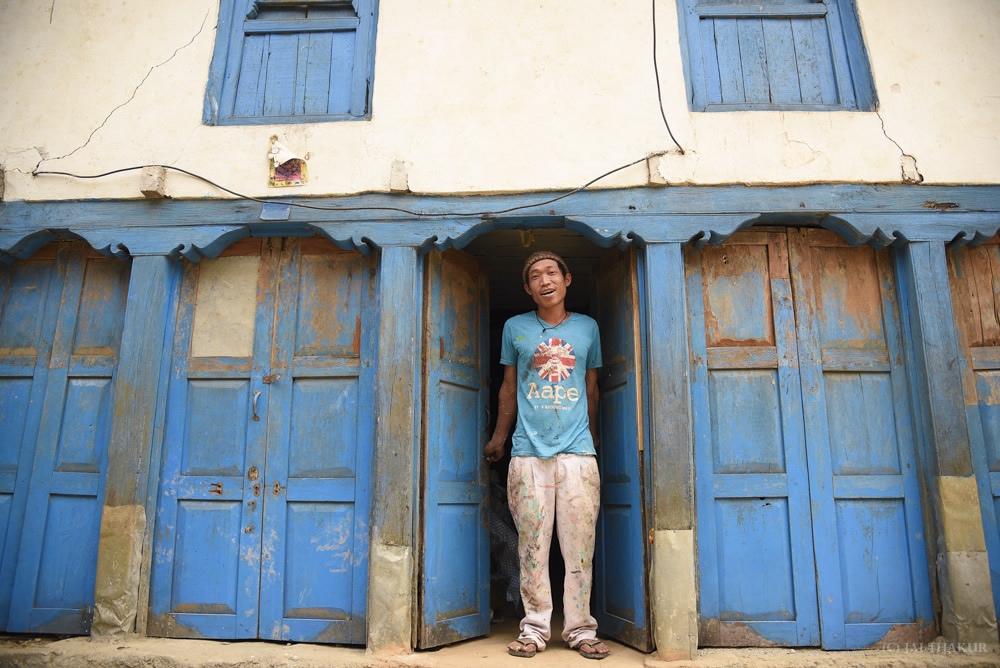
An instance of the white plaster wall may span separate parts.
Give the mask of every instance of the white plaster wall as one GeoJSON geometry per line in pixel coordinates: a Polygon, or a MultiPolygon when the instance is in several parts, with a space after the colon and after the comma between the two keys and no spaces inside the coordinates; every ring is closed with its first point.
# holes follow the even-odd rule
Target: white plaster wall
{"type": "MultiPolygon", "coordinates": [[[[205,84],[215,38],[218,5],[190,0],[156,3],[145,0],[0,0],[0,91],[0,158],[6,185],[4,199],[140,198],[138,172],[87,181],[30,174],[35,168],[88,174],[148,163],[165,163],[200,173],[232,189],[255,196],[339,194],[388,190],[393,161],[405,162],[409,187],[415,192],[466,193],[571,188],[620,165],[673,147],[659,117],[651,56],[650,4],[645,0],[475,0],[380,0],[372,119],[368,121],[252,127],[206,127],[201,121],[205,84]],[[308,155],[310,184],[294,189],[267,189],[267,148],[272,133],[297,154],[308,155]]],[[[657,0],[660,75],[666,113],[686,155],[669,154],[660,161],[660,173],[668,183],[730,183],[901,182],[901,152],[913,155],[925,183],[1000,183],[1000,3],[996,0],[858,0],[879,99],[879,113],[766,112],[692,113],[686,107],[675,0],[657,0]]],[[[173,197],[229,197],[218,188],[169,172],[166,191],[173,197]]],[[[644,162],[602,180],[597,187],[644,185],[649,177],[644,162]]]]}

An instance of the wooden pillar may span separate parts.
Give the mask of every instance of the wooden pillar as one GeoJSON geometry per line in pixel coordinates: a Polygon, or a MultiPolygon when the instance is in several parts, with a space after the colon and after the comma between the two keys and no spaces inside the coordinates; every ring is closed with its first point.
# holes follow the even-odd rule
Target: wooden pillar
{"type": "Polygon", "coordinates": [[[914,242],[902,247],[895,255],[906,319],[908,353],[913,381],[914,402],[918,409],[927,491],[933,510],[933,529],[936,534],[936,558],[941,614],[942,634],[952,643],[997,642],[997,631],[983,527],[974,472],[961,375],[962,356],[953,313],[944,242],[914,242]]]}
{"type": "Polygon", "coordinates": [[[666,660],[691,659],[697,648],[697,602],[695,584],[694,487],[693,448],[690,400],[690,371],[684,253],[681,243],[648,243],[645,249],[645,295],[647,307],[647,346],[650,425],[650,483],[652,487],[652,602],[653,628],[659,657],[666,660]]]}
{"type": "Polygon", "coordinates": [[[382,248],[379,265],[378,288],[379,316],[377,354],[378,371],[375,383],[375,403],[376,419],[373,475],[368,592],[368,652],[408,653],[413,647],[413,621],[416,551],[414,526],[416,456],[419,444],[418,370],[420,366],[420,328],[422,277],[417,247],[387,246],[382,248]]]}
{"type": "Polygon", "coordinates": [[[149,501],[150,454],[165,393],[160,392],[165,346],[175,281],[179,268],[178,263],[164,256],[141,256],[133,258],[115,384],[108,450],[108,464],[98,552],[92,632],[93,637],[114,636],[130,633],[136,628],[143,557],[148,563],[149,545],[144,545],[152,510],[149,501]]]}

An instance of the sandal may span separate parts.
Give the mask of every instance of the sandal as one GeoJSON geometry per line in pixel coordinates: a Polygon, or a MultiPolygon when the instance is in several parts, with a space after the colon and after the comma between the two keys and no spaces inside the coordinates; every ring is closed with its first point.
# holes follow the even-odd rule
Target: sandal
{"type": "Polygon", "coordinates": [[[527,638],[518,638],[507,646],[509,654],[516,657],[531,658],[537,653],[537,644],[533,641],[527,638]],[[515,643],[518,647],[514,647],[515,643]]]}
{"type": "Polygon", "coordinates": [[[584,640],[579,643],[576,648],[579,654],[585,658],[599,660],[606,658],[610,653],[610,649],[599,640],[595,639],[584,640]],[[598,648],[604,648],[605,652],[598,651],[598,648]],[[583,651],[585,647],[591,651],[583,651]]]}

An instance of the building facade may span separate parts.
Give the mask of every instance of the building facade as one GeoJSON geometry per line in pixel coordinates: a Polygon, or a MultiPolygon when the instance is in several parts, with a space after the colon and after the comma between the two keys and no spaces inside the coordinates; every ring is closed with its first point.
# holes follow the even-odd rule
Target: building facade
{"type": "Polygon", "coordinates": [[[789,645],[844,649],[930,639],[996,643],[1000,586],[1000,83],[1000,6],[987,0],[954,4],[887,0],[466,3],[377,0],[227,0],[160,5],[78,2],[0,2],[4,44],[0,227],[0,626],[9,631],[292,640],[363,645],[376,652],[433,647],[490,631],[489,467],[482,458],[498,376],[496,335],[506,316],[532,308],[520,285],[520,262],[540,247],[562,253],[574,276],[568,307],[597,318],[603,338],[600,463],[603,483],[593,602],[603,633],[666,658],[690,657],[698,646],[789,645]]]}

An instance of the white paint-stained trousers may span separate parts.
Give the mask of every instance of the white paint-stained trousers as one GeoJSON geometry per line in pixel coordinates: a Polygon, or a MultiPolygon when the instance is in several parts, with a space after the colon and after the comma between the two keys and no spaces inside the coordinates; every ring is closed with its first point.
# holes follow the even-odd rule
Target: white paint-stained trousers
{"type": "Polygon", "coordinates": [[[596,458],[589,455],[560,454],[553,458],[512,457],[508,477],[508,502],[519,534],[520,591],[526,614],[520,625],[520,638],[534,641],[541,652],[551,636],[552,596],[549,575],[549,557],[554,522],[565,564],[564,596],[563,601],[564,627],[562,638],[574,648],[583,640],[596,638],[597,622],[590,612],[595,531],[600,502],[600,484],[596,458]]]}

